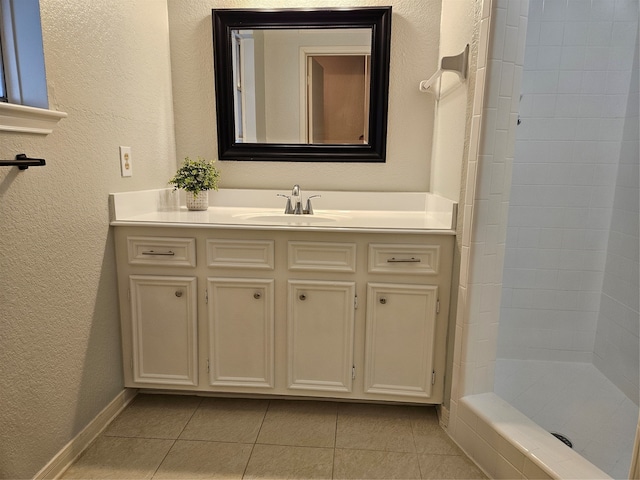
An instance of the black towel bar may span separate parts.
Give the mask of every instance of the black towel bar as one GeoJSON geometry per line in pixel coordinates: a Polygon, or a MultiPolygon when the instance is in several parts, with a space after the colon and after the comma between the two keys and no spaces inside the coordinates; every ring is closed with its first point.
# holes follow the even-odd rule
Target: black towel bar
{"type": "Polygon", "coordinates": [[[32,166],[43,166],[47,164],[44,159],[29,158],[24,154],[17,154],[15,160],[0,160],[0,166],[17,166],[21,170],[25,170],[32,166]]]}

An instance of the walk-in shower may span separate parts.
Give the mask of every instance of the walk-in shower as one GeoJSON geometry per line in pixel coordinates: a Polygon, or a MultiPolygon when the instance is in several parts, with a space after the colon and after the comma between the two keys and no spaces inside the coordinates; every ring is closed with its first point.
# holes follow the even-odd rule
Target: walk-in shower
{"type": "Polygon", "coordinates": [[[530,0],[524,65],[510,199],[494,391],[546,429],[570,438],[576,451],[615,478],[627,478],[638,415],[639,367],[639,205],[638,0],[530,0]]]}

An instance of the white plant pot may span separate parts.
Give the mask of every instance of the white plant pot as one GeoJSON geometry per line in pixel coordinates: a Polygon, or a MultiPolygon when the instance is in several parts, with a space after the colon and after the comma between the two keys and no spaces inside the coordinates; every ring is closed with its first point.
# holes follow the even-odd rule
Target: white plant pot
{"type": "Polygon", "coordinates": [[[200,211],[207,210],[209,205],[208,191],[200,191],[197,195],[192,192],[186,191],[186,205],[189,210],[193,210],[200,211]]]}

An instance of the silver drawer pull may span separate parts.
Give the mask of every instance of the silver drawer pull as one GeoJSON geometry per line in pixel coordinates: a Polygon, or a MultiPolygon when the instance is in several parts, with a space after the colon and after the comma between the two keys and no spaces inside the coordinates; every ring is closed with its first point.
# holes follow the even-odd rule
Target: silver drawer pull
{"type": "Polygon", "coordinates": [[[162,252],[156,252],[152,250],[148,251],[145,251],[141,252],[143,256],[144,255],[163,256],[173,256],[176,254],[172,251],[162,252]]]}
{"type": "Polygon", "coordinates": [[[387,299],[385,297],[381,297],[380,299],[379,297],[379,303],[384,305],[385,304],[387,303],[387,299]]]}
{"type": "Polygon", "coordinates": [[[387,260],[388,263],[420,263],[422,259],[413,257],[409,258],[397,258],[393,257],[387,260]]]}
{"type": "Polygon", "coordinates": [[[255,294],[254,292],[253,298],[256,299],[260,299],[261,297],[261,293],[257,292],[255,294]]]}
{"type": "Polygon", "coordinates": [[[299,300],[303,301],[306,300],[307,296],[306,298],[306,294],[300,294],[299,296],[299,300]]]}
{"type": "Polygon", "coordinates": [[[179,298],[182,297],[183,293],[183,292],[179,290],[175,292],[175,296],[179,298]]]}

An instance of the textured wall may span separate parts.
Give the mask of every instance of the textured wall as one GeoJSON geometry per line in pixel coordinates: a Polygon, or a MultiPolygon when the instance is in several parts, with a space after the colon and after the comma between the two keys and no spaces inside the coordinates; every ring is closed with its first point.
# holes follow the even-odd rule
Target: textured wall
{"type": "MultiPolygon", "coordinates": [[[[418,91],[419,82],[429,77],[435,71],[438,61],[440,0],[351,0],[329,0],[322,2],[321,7],[393,5],[387,162],[383,164],[306,163],[220,162],[222,174],[221,186],[227,188],[290,188],[295,182],[308,189],[425,191],[429,190],[434,106],[433,98],[418,91]]],[[[213,3],[206,0],[172,0],[168,2],[170,29],[176,123],[176,140],[178,157],[201,155],[217,159],[215,111],[213,76],[211,8],[318,7],[319,3],[315,1],[220,0],[213,3]]]]}
{"type": "Polygon", "coordinates": [[[53,134],[46,136],[0,133],[0,158],[7,159],[21,152],[46,159],[48,165],[19,172],[16,167],[0,169],[0,478],[30,478],[43,466],[123,389],[114,255],[108,221],[107,192],[162,187],[175,169],[175,152],[171,90],[167,8],[166,0],[40,0],[45,54],[51,108],[69,113],[53,134]],[[119,176],[118,145],[132,146],[134,176],[125,180],[119,176]]]}

